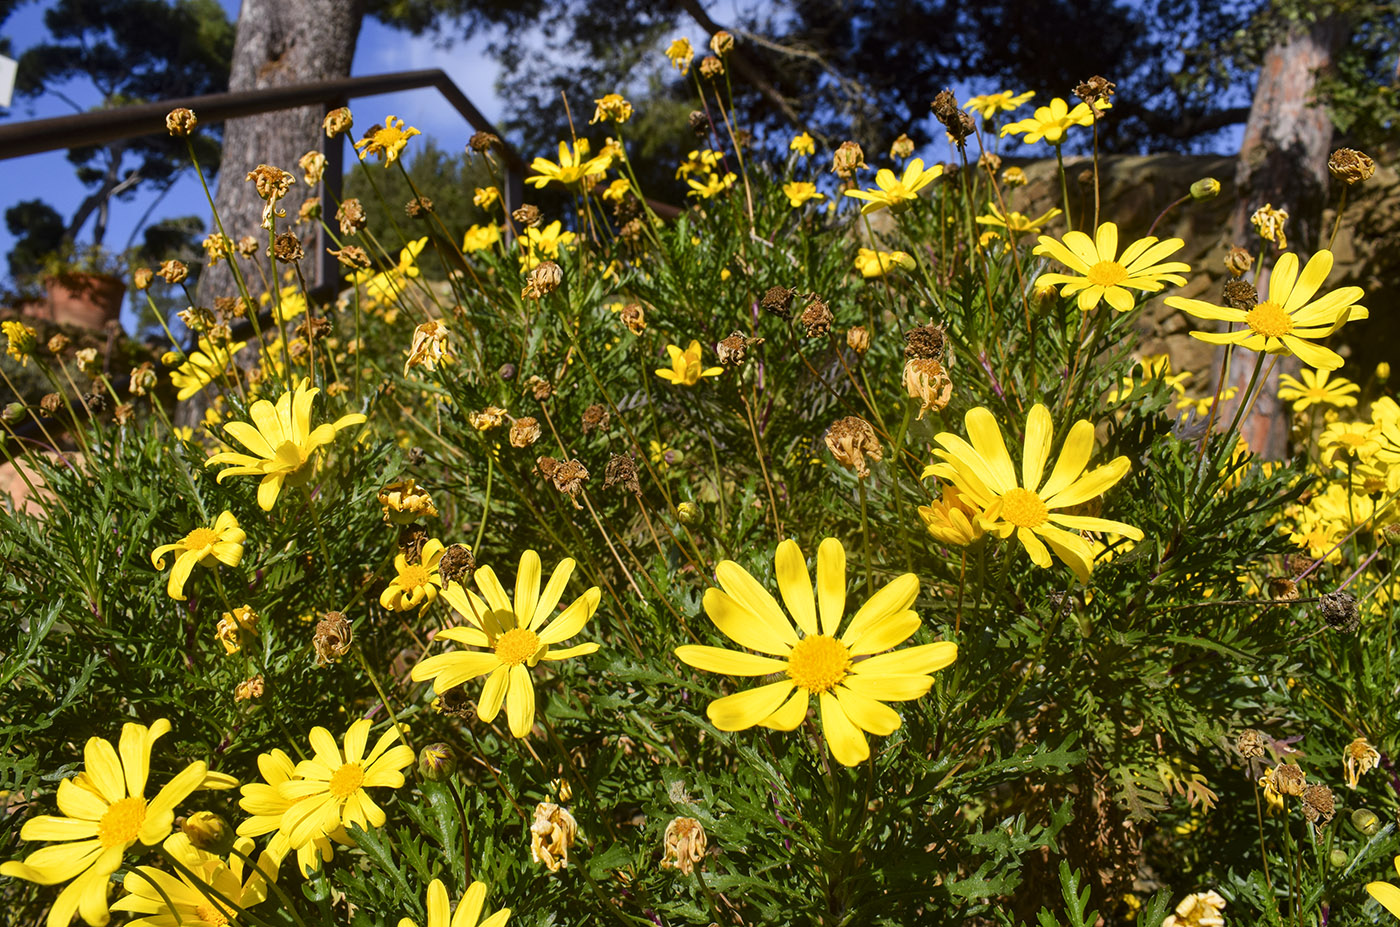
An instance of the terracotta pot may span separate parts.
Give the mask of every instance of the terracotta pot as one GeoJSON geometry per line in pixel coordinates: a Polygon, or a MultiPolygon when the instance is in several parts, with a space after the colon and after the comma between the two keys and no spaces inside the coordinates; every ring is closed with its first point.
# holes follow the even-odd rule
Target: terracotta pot
{"type": "Polygon", "coordinates": [[[126,285],[120,278],[104,274],[70,273],[44,279],[49,300],[24,307],[25,312],[56,323],[72,325],[93,330],[101,330],[106,323],[119,317],[125,293],[126,285]]]}

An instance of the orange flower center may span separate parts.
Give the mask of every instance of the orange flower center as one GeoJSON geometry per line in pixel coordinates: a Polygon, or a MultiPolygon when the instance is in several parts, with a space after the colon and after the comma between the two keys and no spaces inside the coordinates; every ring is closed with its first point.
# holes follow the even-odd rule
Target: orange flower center
{"type": "Polygon", "coordinates": [[[1002,517],[1018,527],[1035,528],[1044,524],[1048,518],[1048,510],[1045,504],[1036,493],[1016,486],[1001,497],[1003,501],[1002,517]]]}
{"type": "Polygon", "coordinates": [[[364,771],[358,763],[348,763],[343,765],[333,773],[328,783],[328,791],[335,798],[341,802],[346,800],[361,788],[364,778],[364,771]]]}
{"type": "Polygon", "coordinates": [[[804,638],[795,645],[789,655],[787,674],[796,686],[813,694],[818,694],[829,691],[844,680],[851,668],[851,658],[848,648],[834,637],[823,635],[812,635],[804,638]]]}
{"type": "Polygon", "coordinates": [[[203,550],[212,546],[220,540],[220,534],[211,528],[198,528],[188,533],[181,545],[189,550],[203,550]]]}
{"type": "Polygon", "coordinates": [[[539,636],[533,631],[523,628],[515,628],[504,633],[497,640],[494,651],[500,661],[507,666],[515,666],[524,664],[539,651],[541,644],[539,636]]]}
{"type": "Polygon", "coordinates": [[[229,922],[227,918],[221,911],[209,904],[200,904],[195,909],[195,915],[202,923],[211,927],[225,927],[229,922]]]}
{"type": "Polygon", "coordinates": [[[404,589],[409,590],[417,589],[429,584],[430,575],[427,569],[420,563],[406,565],[399,573],[397,585],[404,589]]]}
{"type": "Polygon", "coordinates": [[[1266,337],[1278,337],[1291,331],[1294,327],[1292,317],[1277,303],[1271,301],[1259,303],[1247,313],[1245,322],[1255,332],[1266,337]]]}
{"type": "Polygon", "coordinates": [[[1105,260],[1097,263],[1090,267],[1086,276],[1089,281],[1095,285],[1106,287],[1119,286],[1129,278],[1129,273],[1122,265],[1114,261],[1105,260]]]}
{"type": "Polygon", "coordinates": [[[146,801],[140,795],[119,800],[111,804],[98,822],[98,841],[104,849],[125,848],[136,841],[146,818],[146,801]]]}

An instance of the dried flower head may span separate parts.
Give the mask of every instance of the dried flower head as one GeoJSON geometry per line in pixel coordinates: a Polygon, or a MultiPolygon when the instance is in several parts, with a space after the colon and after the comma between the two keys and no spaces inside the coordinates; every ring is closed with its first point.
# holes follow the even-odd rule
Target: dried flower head
{"type": "Polygon", "coordinates": [[[908,396],[920,400],[920,408],[917,418],[921,420],[928,411],[941,411],[951,401],[952,383],[950,378],[940,362],[934,359],[917,357],[908,360],[905,365],[902,380],[908,396]]]}
{"type": "Polygon", "coordinates": [[[62,355],[71,344],[71,339],[63,333],[54,333],[48,340],[46,346],[48,351],[55,356],[62,355]]]}
{"type": "Polygon", "coordinates": [[[245,257],[251,257],[255,255],[259,247],[258,241],[254,236],[246,235],[239,239],[236,245],[236,250],[245,257]]]}
{"type": "Polygon", "coordinates": [[[130,371],[128,390],[131,394],[138,396],[145,396],[157,386],[158,378],[151,362],[144,362],[130,371]]]}
{"type": "Polygon", "coordinates": [[[601,121],[608,122],[624,123],[630,119],[633,114],[633,106],[618,93],[609,93],[603,97],[595,100],[595,112],[589,124],[594,124],[601,121]]]}
{"type": "Polygon", "coordinates": [[[317,656],[318,665],[325,665],[334,662],[349,651],[353,641],[353,628],[349,620],[340,612],[332,611],[326,613],[316,626],[312,640],[313,648],[317,656]]]}
{"type": "Polygon", "coordinates": [[[1097,116],[1100,110],[1095,104],[1101,102],[1108,102],[1110,98],[1116,91],[1116,85],[1103,77],[1096,75],[1076,85],[1073,90],[1074,94],[1082,100],[1097,116]]]}
{"type": "Polygon", "coordinates": [[[1352,633],[1359,627],[1361,619],[1356,598],[1348,592],[1340,590],[1322,594],[1319,599],[1319,606],[1325,621],[1332,628],[1343,633],[1352,633]]]}
{"type": "Polygon", "coordinates": [[[533,375],[526,379],[524,386],[532,395],[537,402],[546,402],[553,394],[553,387],[549,380],[537,375],[533,375]]]}
{"type": "Polygon", "coordinates": [[[1224,263],[1227,271],[1235,277],[1239,277],[1248,272],[1252,266],[1253,259],[1248,250],[1233,244],[1225,257],[1224,263]]]}
{"type": "Polygon", "coordinates": [[[355,245],[347,245],[339,249],[327,249],[328,253],[335,257],[342,265],[354,269],[368,269],[371,265],[370,258],[363,248],[355,245]]]}
{"type": "Polygon", "coordinates": [[[327,113],[323,120],[323,128],[328,138],[334,138],[346,132],[353,127],[353,118],[349,107],[339,107],[327,113]]]}
{"type": "Polygon", "coordinates": [[[607,430],[610,420],[610,414],[606,406],[595,402],[584,409],[581,417],[582,431],[585,436],[596,430],[607,430]]]}
{"type": "Polygon", "coordinates": [[[437,364],[449,356],[448,328],[439,318],[416,326],[403,372],[406,376],[409,370],[420,365],[431,371],[435,369],[437,364]]]}
{"type": "Polygon", "coordinates": [[[319,150],[308,150],[298,161],[298,166],[302,169],[304,182],[311,187],[322,181],[326,165],[326,158],[319,150]]]}
{"type": "Polygon", "coordinates": [[[1268,580],[1268,594],[1271,599],[1280,600],[1297,600],[1300,596],[1298,585],[1293,579],[1286,577],[1273,577],[1268,580]]]}
{"type": "Polygon", "coordinates": [[[1185,897],[1176,907],[1174,913],[1163,920],[1161,927],[1223,927],[1225,922],[1221,913],[1227,904],[1226,900],[1216,892],[1212,891],[1193,893],[1185,897]]]}
{"type": "Polygon", "coordinates": [[[829,333],[834,316],[829,307],[820,297],[813,295],[812,300],[800,315],[799,320],[809,338],[824,337],[829,333]]]}
{"type": "Polygon", "coordinates": [[[499,426],[505,421],[506,410],[493,406],[488,406],[478,412],[469,413],[469,421],[472,427],[479,431],[486,431],[499,426]]]}
{"type": "Polygon", "coordinates": [[[458,543],[450,546],[444,551],[438,565],[439,574],[445,585],[454,582],[464,585],[474,575],[476,568],[476,562],[472,550],[465,545],[458,543]]]}
{"type": "Polygon", "coordinates": [[[1266,774],[1266,778],[1273,789],[1281,795],[1298,797],[1302,795],[1306,785],[1306,776],[1302,769],[1295,764],[1281,762],[1266,774]]]}
{"type": "Polygon", "coordinates": [[[171,259],[162,263],[156,274],[170,284],[179,284],[188,278],[188,267],[181,261],[171,259]]]}
{"type": "Polygon", "coordinates": [[[425,218],[433,212],[433,203],[431,199],[427,197],[420,196],[412,199],[407,202],[404,207],[406,215],[411,218],[425,218]]]}
{"type": "Polygon", "coordinates": [[[1328,786],[1320,784],[1313,784],[1304,789],[1301,798],[1301,809],[1305,819],[1319,830],[1331,821],[1335,813],[1335,802],[1332,790],[1328,786]]]}
{"type": "Polygon", "coordinates": [[[526,285],[522,290],[522,298],[538,300],[552,292],[562,283],[563,277],[562,269],[555,261],[543,261],[530,270],[526,279],[526,285]]]}
{"type": "Polygon", "coordinates": [[[906,160],[911,157],[916,149],[915,142],[906,134],[902,134],[891,144],[890,155],[892,159],[901,160],[906,160]]]}
{"type": "Polygon", "coordinates": [[[1327,163],[1330,174],[1350,186],[1370,179],[1376,173],[1374,160],[1362,152],[1348,148],[1340,148],[1332,153],[1327,163]]]}
{"type": "Polygon", "coordinates": [[[522,448],[531,446],[540,438],[542,431],[538,420],[532,417],[525,417],[514,420],[509,431],[509,442],[513,447],[522,448]]]}
{"type": "Polygon", "coordinates": [[[1223,288],[1223,298],[1227,306],[1246,312],[1254,308],[1259,302],[1258,293],[1253,284],[1241,278],[1234,278],[1226,281],[1223,288]]]}
{"type": "Polygon", "coordinates": [[[367,217],[361,202],[355,198],[350,198],[343,201],[338,208],[335,217],[342,235],[356,234],[367,225],[367,217]]]}
{"type": "Polygon", "coordinates": [[[848,416],[834,422],[825,433],[825,443],[837,462],[843,466],[854,471],[859,478],[867,478],[870,472],[866,461],[882,461],[883,450],[872,425],[868,421],[856,416],[848,416]]]}
{"type": "Polygon", "coordinates": [[[661,862],[661,867],[678,869],[684,875],[692,874],[696,865],[702,861],[707,849],[707,835],[701,823],[697,819],[686,817],[676,817],[668,824],[663,837],[664,857],[661,862]]]}
{"type": "Polygon", "coordinates": [[[1002,161],[998,155],[990,151],[984,151],[979,157],[977,162],[978,166],[990,174],[994,175],[1000,170],[1002,161]]]}
{"type": "Polygon", "coordinates": [[[261,673],[238,683],[235,689],[235,701],[243,701],[261,698],[265,691],[265,681],[261,673]]]}
{"type": "Polygon", "coordinates": [[[629,456],[613,454],[605,466],[603,490],[607,490],[615,485],[619,485],[637,495],[641,492],[638,473],[635,461],[629,456]]]}
{"type": "Polygon", "coordinates": [[[538,207],[531,204],[524,204],[511,213],[512,219],[521,226],[527,228],[538,228],[542,221],[542,213],[538,207]]]}
{"type": "Polygon", "coordinates": [[[973,117],[961,109],[953,92],[946,89],[935,96],[930,108],[935,117],[943,125],[952,141],[961,148],[966,144],[966,139],[974,133],[976,128],[973,117]]]}
{"type": "Polygon", "coordinates": [[[409,478],[384,485],[378,492],[377,499],[381,506],[384,522],[394,524],[408,524],[425,517],[436,517],[438,513],[429,494],[417,486],[415,479],[409,478]]]}
{"type": "Polygon", "coordinates": [[[718,362],[724,366],[741,366],[745,360],[747,349],[763,343],[764,338],[752,338],[747,336],[741,331],[735,331],[716,344],[716,353],[718,362]]]}
{"type": "Polygon", "coordinates": [[[868,350],[871,342],[869,331],[863,326],[857,326],[850,328],[847,332],[846,340],[848,348],[859,357],[863,357],[868,350]]]}
{"type": "Polygon", "coordinates": [[[285,231],[276,236],[273,246],[273,256],[280,262],[290,264],[298,263],[304,256],[305,252],[300,240],[296,234],[290,231],[285,231]]]}
{"type": "Polygon", "coordinates": [[[1286,210],[1273,208],[1270,204],[1266,204],[1254,212],[1251,216],[1250,221],[1256,228],[1262,238],[1276,244],[1280,251],[1287,249],[1287,241],[1285,231],[1285,226],[1290,214],[1286,210]]]}
{"type": "Polygon", "coordinates": [[[265,164],[260,164],[246,175],[246,180],[253,182],[259,197],[269,202],[281,199],[287,195],[295,181],[295,177],[291,174],[278,168],[265,164]]]}
{"type": "Polygon", "coordinates": [[[568,495],[575,508],[582,508],[577,501],[577,495],[583,488],[583,484],[589,477],[589,472],[578,459],[574,458],[567,461],[560,461],[552,469],[548,476],[556,489],[560,492],[568,495]]]}
{"type": "Polygon", "coordinates": [[[60,412],[64,406],[63,398],[59,393],[51,392],[42,396],[40,400],[39,407],[41,414],[47,417],[52,417],[60,412]]]}
{"type": "Polygon", "coordinates": [[[732,34],[724,30],[719,30],[712,35],[709,43],[709,47],[715,55],[722,58],[728,54],[733,50],[735,44],[735,40],[732,34]]]}
{"type": "Polygon", "coordinates": [[[170,135],[174,137],[186,137],[193,133],[199,123],[195,113],[188,108],[180,107],[172,110],[166,115],[166,126],[170,135]]]}
{"type": "Polygon", "coordinates": [[[790,288],[778,285],[771,287],[766,291],[760,301],[760,307],[782,318],[787,319],[791,317],[791,305],[797,293],[796,288],[790,288]]]}
{"type": "Polygon", "coordinates": [[[646,328],[645,310],[639,303],[629,303],[624,305],[620,311],[620,317],[630,332],[635,335],[640,335],[646,328]]]}
{"type": "Polygon", "coordinates": [[[1251,728],[1245,728],[1237,735],[1236,746],[1237,751],[1246,759],[1253,759],[1262,757],[1265,753],[1265,739],[1259,731],[1251,728]]]}
{"type": "Polygon", "coordinates": [[[146,267],[135,268],[132,274],[132,283],[139,291],[148,288],[154,276],[154,272],[146,267]]]}
{"type": "Polygon", "coordinates": [[[101,375],[102,367],[97,349],[89,347],[78,350],[74,354],[74,360],[80,371],[89,378],[95,379],[101,375]]]}
{"type": "Polygon", "coordinates": [[[500,150],[503,146],[502,140],[495,134],[484,131],[477,131],[469,139],[468,146],[472,151],[481,154],[486,154],[493,149],[500,150]]]}
{"type": "Polygon", "coordinates": [[[703,78],[712,80],[720,76],[724,73],[724,67],[721,61],[717,57],[707,56],[701,60],[699,67],[699,72],[703,78]]]}
{"type": "Polygon", "coordinates": [[[845,180],[852,178],[858,170],[866,168],[866,164],[861,146],[853,141],[845,141],[838,147],[833,156],[833,164],[832,171],[845,180]]]}
{"type": "Polygon", "coordinates": [[[1007,167],[1002,173],[1001,178],[1002,183],[1010,187],[1015,187],[1024,186],[1028,183],[1028,179],[1025,174],[1024,170],[1018,166],[1007,167]]]}
{"type": "Polygon", "coordinates": [[[542,802],[537,805],[530,828],[532,860],[544,864],[551,873],[568,866],[569,852],[575,841],[577,833],[577,823],[568,811],[556,804],[549,802],[542,802]]]}
{"type": "Polygon", "coordinates": [[[942,359],[946,343],[946,334],[943,326],[931,323],[908,330],[903,334],[906,344],[904,351],[905,360],[919,358],[938,360],[942,359]]]}
{"type": "Polygon", "coordinates": [[[1344,750],[1343,761],[1346,785],[1353,790],[1357,787],[1360,776],[1379,766],[1381,758],[1380,752],[1363,737],[1357,737],[1344,750]]]}

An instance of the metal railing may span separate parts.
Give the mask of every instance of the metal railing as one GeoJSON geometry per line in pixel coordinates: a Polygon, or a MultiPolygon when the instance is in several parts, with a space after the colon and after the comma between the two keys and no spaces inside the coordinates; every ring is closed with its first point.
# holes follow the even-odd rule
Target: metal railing
{"type": "MultiPolygon", "coordinates": [[[[130,105],[72,115],[0,125],[0,160],[54,150],[101,144],[129,138],[166,133],[165,117],[173,108],[184,107],[195,111],[202,125],[300,107],[320,105],[328,112],[353,99],[428,87],[438,90],[475,130],[500,134],[442,69],[427,69],[368,76],[344,78],[130,105]]],[[[328,139],[321,133],[322,151],[327,160],[322,191],[322,215],[333,216],[342,193],[341,185],[344,169],[344,138],[328,139]]],[[[523,203],[524,162],[513,148],[503,142],[499,153],[504,163],[503,197],[507,214],[523,203]]],[[[325,251],[330,244],[323,228],[318,233],[316,286],[318,290],[339,280],[339,263],[325,251]]]]}

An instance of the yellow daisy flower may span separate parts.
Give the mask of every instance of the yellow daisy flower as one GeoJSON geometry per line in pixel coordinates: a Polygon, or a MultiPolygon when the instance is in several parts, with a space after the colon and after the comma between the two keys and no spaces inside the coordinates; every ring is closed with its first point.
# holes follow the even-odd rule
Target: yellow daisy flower
{"type": "Polygon", "coordinates": [[[1280,387],[1277,394],[1279,398],[1292,403],[1294,411],[1303,411],[1315,404],[1321,403],[1339,407],[1353,407],[1357,405],[1356,393],[1360,391],[1359,385],[1342,377],[1331,378],[1331,373],[1329,369],[1313,370],[1304,368],[1300,371],[1301,381],[1287,373],[1279,376],[1280,387]]]}
{"type": "Polygon", "coordinates": [[[108,880],[121,865],[125,851],[138,842],[152,847],[171,834],[175,807],[199,787],[229,787],[222,777],[209,781],[205,762],[193,761],[165,785],[149,802],[145,796],[153,743],[171,729],[169,721],[161,718],[149,726],[129,722],[124,724],[118,748],[99,736],[89,737],[84,750],[85,771],[58,783],[57,806],[64,816],[39,815],[24,823],[19,836],[24,840],[60,841],[31,853],[23,862],[9,861],[0,866],[0,874],[47,885],[72,881],[61,891],[47,917],[46,927],[67,927],[76,912],[92,927],[108,923],[108,880]]]}
{"type": "MultiPolygon", "coordinates": [[[[259,755],[257,760],[260,773],[265,781],[246,784],[241,789],[240,808],[251,815],[236,828],[240,837],[256,837],[276,832],[266,851],[275,869],[292,849],[287,831],[282,828],[284,813],[297,802],[281,795],[279,789],[282,783],[298,779],[292,759],[282,749],[274,749],[269,753],[259,755]]],[[[343,828],[339,826],[329,832],[313,835],[312,839],[296,849],[298,868],[305,878],[318,869],[322,861],[329,862],[333,856],[332,841],[348,846],[353,845],[343,828]]]]}
{"type": "Polygon", "coordinates": [[[1190,271],[1190,266],[1182,262],[1162,262],[1165,258],[1184,246],[1183,240],[1175,238],[1162,241],[1150,236],[1130,244],[1117,258],[1118,234],[1116,224],[1106,221],[1097,228],[1094,240],[1078,230],[1067,232],[1061,241],[1049,236],[1041,236],[1033,252],[1038,255],[1048,255],[1074,271],[1075,275],[1044,273],[1035,280],[1035,286],[1061,285],[1061,296],[1078,295],[1078,307],[1084,311],[1092,310],[1102,299],[1118,312],[1130,311],[1136,303],[1128,288],[1148,292],[1159,292],[1167,282],[1181,287],[1187,281],[1179,273],[1190,271]]]}
{"type": "Polygon", "coordinates": [[[901,251],[884,252],[860,247],[854,262],[855,268],[866,279],[882,276],[897,268],[912,270],[917,266],[913,256],[901,251]]]}
{"type": "Polygon", "coordinates": [[[1369,318],[1369,310],[1356,304],[1365,294],[1359,286],[1342,287],[1318,298],[1313,298],[1332,269],[1333,257],[1331,251],[1321,250],[1314,254],[1299,274],[1299,259],[1292,251],[1281,255],[1268,279],[1268,298],[1248,310],[1219,306],[1199,300],[1176,297],[1166,298],[1165,304],[1199,318],[1244,324],[1244,329],[1231,332],[1191,332],[1192,337],[1215,344],[1237,344],[1248,350],[1295,355],[1304,363],[1319,369],[1332,370],[1342,366],[1343,359],[1329,348],[1312,342],[1328,337],[1349,320],[1369,318]]]}
{"type": "MultiPolygon", "coordinates": [[[[1008,124],[1001,129],[1000,138],[1012,134],[1024,134],[1023,142],[1031,144],[1043,139],[1051,145],[1062,145],[1065,132],[1072,126],[1092,126],[1094,117],[1087,104],[1080,103],[1071,110],[1063,98],[1054,98],[1048,106],[1038,107],[1032,117],[1008,124]]],[[[1103,101],[1097,105],[1100,111],[1111,108],[1111,104],[1103,101]]]]}
{"type": "Polygon", "coordinates": [[[864,215],[888,208],[897,214],[909,208],[918,197],[918,192],[943,174],[943,164],[937,164],[925,170],[923,159],[915,158],[908,164],[902,177],[897,177],[888,167],[878,171],[876,177],[877,190],[846,190],[845,196],[867,201],[860,209],[864,215]]]}
{"type": "Polygon", "coordinates": [[[815,143],[813,137],[805,131],[791,138],[789,145],[789,149],[800,156],[811,156],[815,154],[815,143]]]}
{"type": "Polygon", "coordinates": [[[672,41],[665,52],[673,67],[680,71],[683,77],[687,73],[694,56],[693,48],[687,37],[681,37],[672,41]]]}
{"type": "Polygon", "coordinates": [[[214,345],[206,337],[200,337],[196,350],[189,353],[184,363],[170,373],[170,381],[178,390],[176,399],[182,401],[189,398],[224,374],[233,355],[246,346],[247,342],[236,342],[214,345]]]}
{"type": "Polygon", "coordinates": [[[242,560],[246,535],[231,512],[225,511],[217,517],[213,528],[202,527],[194,529],[179,541],[157,547],[150,556],[155,570],[163,571],[165,567],[164,557],[167,553],[178,552],[167,585],[167,592],[173,600],[185,601],[184,587],[195,565],[213,568],[218,562],[235,568],[242,560]]]}
{"type": "Polygon", "coordinates": [[[37,333],[35,329],[21,322],[14,320],[7,320],[0,323],[0,328],[7,339],[7,354],[12,358],[20,362],[21,366],[27,366],[27,360],[34,352],[37,345],[37,333]]]}
{"type": "Polygon", "coordinates": [[[846,556],[840,541],[827,537],[818,548],[815,592],[802,551],[793,539],[779,544],[775,559],[777,583],[788,615],[754,577],[733,561],[721,561],[714,570],[720,588],[707,588],[702,602],[708,617],[725,636],[758,654],[701,645],[678,646],[675,653],[684,663],[704,671],[752,677],[782,674],[779,680],[717,699],[707,707],[707,716],[719,730],[740,731],[759,725],[778,730],[793,730],[804,721],[812,697],[817,698],[823,732],[832,755],[844,765],[854,766],[870,756],[865,732],[887,737],[901,726],[901,717],[884,702],[914,700],[926,694],[933,682],[931,674],[953,663],[958,647],[952,642],[938,642],[885,653],[914,635],[922,623],[911,607],[919,592],[919,578],[908,572],[883,587],[860,608],[837,637],[846,606],[846,556]]]}
{"type": "Polygon", "coordinates": [[[559,160],[557,164],[542,157],[535,158],[531,165],[537,176],[528,177],[525,182],[535,185],[540,190],[553,181],[567,186],[575,184],[589,176],[603,174],[610,168],[612,159],[608,154],[604,153],[590,159],[588,155],[589,149],[586,140],[579,140],[574,148],[562,140],[558,144],[558,154],[559,160]]]}
{"type": "Polygon", "coordinates": [[[990,214],[976,217],[976,223],[1002,228],[1015,235],[1038,234],[1046,223],[1062,214],[1060,208],[1051,208],[1040,216],[1032,219],[1017,211],[1012,211],[1004,215],[995,204],[989,204],[990,214]]]}
{"type": "Polygon", "coordinates": [[[406,612],[421,605],[423,611],[436,599],[443,583],[437,567],[446,548],[438,538],[432,538],[425,542],[418,562],[410,564],[402,552],[395,555],[394,564],[396,575],[380,596],[381,607],[406,612]]]}
{"type": "Polygon", "coordinates": [[[603,98],[595,99],[595,113],[589,124],[594,124],[600,121],[613,121],[620,124],[628,121],[633,114],[633,106],[618,93],[608,93],[603,98]]]}
{"type": "MultiPolygon", "coordinates": [[[[1400,887],[1390,883],[1376,881],[1369,883],[1365,886],[1367,892],[1393,916],[1400,918],[1400,887]]],[[[1393,860],[1397,874],[1400,874],[1400,855],[1393,860]]]]}
{"type": "MultiPolygon", "coordinates": [[[[487,886],[481,881],[473,881],[453,913],[446,888],[440,880],[434,879],[429,885],[427,893],[427,916],[426,927],[503,927],[511,913],[511,909],[503,908],[488,916],[484,921],[480,919],[487,892],[487,886]]],[[[409,917],[403,917],[397,927],[418,927],[417,923],[409,917]]]]}
{"type": "Polygon", "coordinates": [[[985,119],[991,119],[999,113],[1013,111],[1034,97],[1035,93],[1030,91],[1019,94],[1014,94],[1010,91],[1003,91],[996,94],[972,96],[965,105],[964,109],[979,114],[985,119]]]}
{"type": "Polygon", "coordinates": [[[825,194],[818,192],[814,183],[793,181],[783,185],[782,190],[789,200],[792,208],[799,208],[810,200],[820,202],[826,199],[825,194]]]}
{"type": "MultiPolygon", "coordinates": [[[[218,856],[195,847],[184,833],[175,833],[165,840],[163,848],[190,871],[179,871],[178,877],[149,866],[140,866],[129,872],[122,883],[128,894],[111,906],[112,910],[144,915],[128,923],[125,927],[222,927],[235,921],[241,910],[253,907],[266,899],[268,892],[267,880],[256,868],[244,879],[245,860],[231,853],[227,863],[218,856]],[[234,907],[225,904],[218,896],[233,903],[234,907]]],[[[240,853],[250,856],[254,842],[245,838],[233,844],[240,853]]],[[[275,873],[276,864],[265,852],[258,865],[264,871],[275,873]]]]}
{"type": "Polygon", "coordinates": [[[577,237],[573,231],[563,231],[560,220],[555,220],[542,229],[530,227],[525,229],[519,239],[521,246],[519,257],[522,272],[532,269],[545,259],[557,259],[561,247],[573,244],[577,237]]]}
{"type": "Polygon", "coordinates": [[[488,675],[478,705],[478,716],[489,724],[505,705],[510,732],[519,739],[527,736],[534,723],[535,695],[530,669],[541,661],[555,662],[596,652],[598,643],[586,643],[559,649],[553,648],[578,634],[596,611],[601,595],[599,587],[591,587],[546,624],[556,609],[576,563],[567,557],[556,566],[544,590],[540,592],[541,564],[537,551],[527,550],[521,555],[513,602],[489,565],[479,568],[473,578],[484,599],[454,583],[443,590],[443,596],[469,624],[444,630],[436,637],[473,647],[486,648],[488,652],[464,650],[435,655],[419,662],[410,673],[414,681],[433,680],[435,691],[440,694],[479,676],[488,675]]]}
{"type": "Polygon", "coordinates": [[[698,383],[701,378],[717,376],[723,373],[723,367],[702,367],[702,349],[698,340],[692,340],[687,348],[683,351],[676,345],[666,345],[673,366],[669,369],[655,369],[656,375],[676,385],[692,386],[698,383]]]}
{"type": "Polygon", "coordinates": [[[733,171],[724,173],[723,177],[717,173],[712,172],[706,175],[703,183],[692,178],[687,178],[687,183],[692,189],[686,196],[697,196],[704,199],[709,199],[732,187],[737,180],[737,176],[733,171]]]}
{"type": "Polygon", "coordinates": [[[369,719],[360,719],[352,724],[345,735],[343,752],[327,729],[317,726],[308,735],[314,756],[297,764],[294,771],[296,778],[283,781],[277,787],[279,796],[294,803],[285,811],[279,826],[293,849],[300,849],[316,839],[353,824],[367,830],[384,826],[386,815],[364,790],[373,787],[398,788],[404,784],[403,769],[411,765],[415,757],[412,749],[403,744],[394,745],[401,735],[394,725],[382,735],[367,756],[365,752],[372,723],[369,719]]]}
{"type": "Polygon", "coordinates": [[[1020,482],[993,413],[978,406],[964,416],[970,442],[945,431],[934,438],[941,448],[935,454],[944,461],[927,467],[922,476],[936,476],[951,483],[983,512],[978,518],[984,530],[1006,539],[1014,533],[1038,567],[1051,566],[1050,548],[1084,582],[1088,583],[1093,563],[1092,547],[1079,531],[1107,532],[1142,541],[1143,531],[1118,521],[1058,512],[1097,498],[1122,479],[1131,466],[1124,455],[1087,473],[1085,469],[1094,448],[1094,425],[1086,419],[1074,422],[1049,478],[1045,480],[1045,466],[1050,457],[1053,434],[1052,418],[1044,405],[1036,404],[1030,411],[1026,425],[1020,482]]]}
{"type": "Polygon", "coordinates": [[[495,186],[489,186],[484,188],[480,187],[475,188],[474,192],[473,201],[474,205],[482,209],[488,209],[497,203],[500,199],[500,190],[495,186]]]}
{"type": "Polygon", "coordinates": [[[219,482],[232,475],[253,475],[262,477],[258,492],[258,505],[265,511],[271,510],[284,484],[303,485],[312,478],[317,450],[332,442],[339,431],[365,421],[366,417],[359,413],[347,414],[333,423],[323,424],[313,429],[311,425],[311,405],[319,389],[309,387],[309,378],[304,378],[294,391],[285,392],[274,404],[266,400],[256,401],[248,410],[252,423],[234,421],[227,424],[224,430],[252,453],[220,452],[209,457],[204,465],[234,464],[218,473],[219,482]]]}
{"type": "Polygon", "coordinates": [[[383,126],[375,126],[359,141],[354,145],[362,161],[368,154],[378,154],[386,167],[397,159],[410,138],[421,134],[418,129],[412,127],[404,128],[404,120],[389,114],[383,126]]]}
{"type": "Polygon", "coordinates": [[[474,224],[468,228],[464,236],[463,245],[463,251],[469,253],[486,249],[491,247],[501,238],[500,228],[492,223],[484,226],[474,224]]]}

